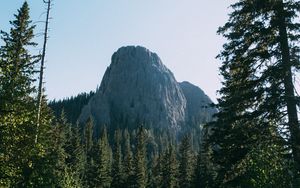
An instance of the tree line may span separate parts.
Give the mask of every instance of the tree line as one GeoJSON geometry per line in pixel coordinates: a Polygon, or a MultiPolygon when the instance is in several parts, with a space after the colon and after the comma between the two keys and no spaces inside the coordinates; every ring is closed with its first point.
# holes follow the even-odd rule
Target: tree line
{"type": "Polygon", "coordinates": [[[223,62],[219,72],[223,77],[222,87],[219,92],[218,109],[215,120],[205,125],[202,131],[199,149],[195,149],[191,135],[182,136],[179,143],[167,134],[153,134],[153,130],[147,129],[140,125],[133,125],[139,129],[107,131],[104,125],[99,135],[95,136],[95,126],[91,118],[82,126],[77,125],[71,117],[72,127],[63,112],[58,118],[49,107],[40,87],[36,89],[37,74],[41,75],[43,64],[38,70],[43,55],[32,55],[29,49],[38,45],[33,42],[35,27],[29,17],[29,7],[26,1],[18,11],[14,20],[10,22],[11,26],[10,32],[1,31],[1,38],[4,43],[0,50],[0,187],[225,187],[300,187],[300,131],[298,119],[299,98],[296,93],[293,81],[299,69],[299,12],[300,2],[295,0],[240,0],[232,4],[228,22],[217,31],[227,39],[218,57],[223,62]],[[153,137],[162,142],[151,142],[153,137]]]}
{"type": "MultiPolygon", "coordinates": [[[[0,187],[7,187],[166,187],[193,186],[192,180],[194,168],[191,163],[196,156],[191,149],[190,137],[185,137],[179,149],[166,138],[164,144],[168,143],[164,150],[152,149],[148,147],[150,138],[150,131],[142,127],[138,129],[129,131],[125,130],[117,130],[111,135],[106,128],[102,129],[99,139],[93,132],[95,126],[91,119],[83,126],[69,123],[63,111],[59,117],[55,116],[53,111],[48,106],[47,101],[40,89],[36,87],[37,78],[44,66],[38,69],[42,55],[32,55],[29,49],[38,45],[33,41],[35,26],[30,19],[28,4],[26,0],[15,16],[15,20],[10,22],[11,26],[10,32],[0,31],[4,44],[0,49],[0,105],[1,109],[0,128],[0,187]],[[42,101],[40,105],[40,96],[42,101]]],[[[82,96],[84,104],[88,96],[82,96]]]]}

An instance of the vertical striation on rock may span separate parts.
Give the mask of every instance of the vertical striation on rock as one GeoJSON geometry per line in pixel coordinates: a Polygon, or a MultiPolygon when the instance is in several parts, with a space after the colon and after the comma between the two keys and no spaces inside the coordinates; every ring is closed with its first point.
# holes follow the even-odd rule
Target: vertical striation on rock
{"type": "Polygon", "coordinates": [[[186,121],[186,116],[187,102],[183,92],[170,70],[163,65],[159,57],[145,48],[140,46],[129,46],[122,47],[115,52],[112,57],[110,66],[107,68],[100,86],[95,95],[90,100],[88,104],[83,109],[79,119],[80,123],[86,121],[89,116],[93,117],[97,127],[105,124],[109,125],[114,124],[120,124],[116,126],[128,126],[140,123],[157,128],[165,128],[179,131],[186,121]]]}

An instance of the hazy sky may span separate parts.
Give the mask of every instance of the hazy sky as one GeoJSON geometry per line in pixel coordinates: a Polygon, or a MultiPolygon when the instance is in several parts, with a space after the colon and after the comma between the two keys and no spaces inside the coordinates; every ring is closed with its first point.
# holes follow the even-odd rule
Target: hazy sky
{"type": "MultiPolygon", "coordinates": [[[[200,87],[215,101],[216,97],[216,92],[221,86],[220,82],[221,78],[218,74],[219,60],[214,58],[221,50],[224,39],[216,34],[217,28],[225,23],[229,11],[228,7],[233,0],[111,0],[107,1],[101,0],[53,0],[54,5],[51,14],[52,19],[50,25],[50,37],[48,45],[45,77],[46,85],[46,93],[50,99],[67,97],[82,92],[93,90],[100,84],[103,75],[111,60],[111,56],[119,47],[129,45],[141,45],[158,54],[164,63],[174,74],[178,81],[188,81],[200,87]]],[[[13,15],[22,4],[24,0],[0,0],[0,29],[8,31],[8,21],[13,19],[13,15]]],[[[33,21],[40,21],[44,19],[43,13],[45,8],[41,0],[28,0],[31,10],[31,17],[33,21]]],[[[41,32],[42,23],[36,23],[40,26],[36,29],[36,33],[41,32]]],[[[41,37],[35,40],[40,41],[41,37]]]]}

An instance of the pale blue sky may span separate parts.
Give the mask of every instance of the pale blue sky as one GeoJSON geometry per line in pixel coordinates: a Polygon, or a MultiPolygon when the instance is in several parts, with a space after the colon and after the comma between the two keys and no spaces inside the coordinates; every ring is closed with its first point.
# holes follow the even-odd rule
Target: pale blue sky
{"type": "MultiPolygon", "coordinates": [[[[46,93],[49,99],[68,97],[83,92],[93,90],[100,84],[103,75],[110,62],[111,55],[121,46],[132,45],[141,45],[158,54],[164,63],[174,74],[178,81],[188,81],[200,87],[215,101],[216,97],[216,92],[221,86],[220,82],[221,78],[218,74],[219,61],[215,57],[223,47],[224,39],[216,34],[217,28],[225,23],[229,11],[228,7],[233,0],[111,0],[107,1],[101,0],[53,0],[54,5],[51,14],[52,19],[50,25],[50,37],[48,45],[45,77],[46,85],[46,93]]],[[[0,29],[5,30],[9,28],[8,21],[13,19],[13,15],[24,1],[20,0],[0,0],[0,29]]],[[[33,21],[43,20],[44,5],[41,0],[28,0],[31,10],[31,17],[33,21]]],[[[37,27],[36,33],[41,32],[41,27],[37,27]]],[[[36,41],[42,40],[40,36],[36,41]]]]}

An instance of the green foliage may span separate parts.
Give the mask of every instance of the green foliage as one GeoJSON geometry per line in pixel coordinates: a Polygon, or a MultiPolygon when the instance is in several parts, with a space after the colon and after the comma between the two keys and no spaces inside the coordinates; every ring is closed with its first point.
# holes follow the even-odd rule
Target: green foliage
{"type": "Polygon", "coordinates": [[[33,121],[35,117],[35,102],[31,96],[35,90],[33,84],[35,71],[34,67],[38,60],[38,56],[31,55],[28,51],[28,48],[37,45],[32,40],[34,36],[33,31],[35,26],[31,24],[29,16],[29,9],[28,5],[25,1],[24,3],[15,16],[15,20],[10,22],[12,27],[9,34],[1,30],[1,37],[4,42],[4,46],[1,46],[0,51],[0,118],[0,133],[1,137],[0,142],[0,168],[1,172],[0,177],[0,186],[20,186],[27,185],[32,171],[32,160],[33,156],[36,152],[33,140],[33,136],[35,132],[33,121]]]}
{"type": "Polygon", "coordinates": [[[145,129],[141,126],[138,130],[137,136],[137,140],[135,156],[134,167],[135,172],[134,175],[134,187],[139,188],[145,188],[147,184],[147,172],[146,145],[146,134],[145,129]]]}
{"type": "Polygon", "coordinates": [[[205,134],[202,134],[202,142],[200,146],[200,148],[197,155],[196,162],[193,174],[192,175],[192,187],[194,188],[201,187],[206,188],[215,187],[215,181],[214,183],[215,175],[215,167],[211,160],[211,155],[212,151],[211,149],[205,140],[205,134]]]}
{"type": "Polygon", "coordinates": [[[67,170],[67,175],[72,178],[71,179],[71,180],[76,182],[76,185],[81,184],[81,178],[82,180],[84,174],[85,160],[86,159],[83,146],[81,143],[81,134],[78,126],[72,126],[69,124],[67,124],[66,131],[66,141],[64,149],[66,153],[66,157],[65,162],[67,170]]]}
{"type": "Polygon", "coordinates": [[[152,162],[152,171],[151,176],[149,182],[149,187],[157,188],[162,187],[163,177],[163,155],[159,153],[160,154],[155,154],[152,159],[151,164],[152,162]]]}
{"type": "Polygon", "coordinates": [[[171,188],[178,187],[178,163],[176,157],[176,153],[174,147],[175,146],[169,145],[168,149],[165,151],[162,162],[162,187],[167,188],[171,188]]]}
{"type": "Polygon", "coordinates": [[[124,175],[125,183],[124,187],[133,187],[134,183],[134,171],[133,156],[131,146],[130,135],[127,129],[125,129],[124,134],[125,143],[124,160],[124,175]]]}
{"type": "Polygon", "coordinates": [[[92,118],[90,117],[87,121],[84,128],[84,137],[83,142],[84,146],[84,150],[87,162],[87,163],[91,163],[91,162],[93,155],[93,147],[94,143],[93,138],[93,123],[94,125],[92,118]]]}
{"type": "Polygon", "coordinates": [[[218,101],[218,111],[215,121],[206,125],[203,129],[197,128],[189,130],[191,125],[182,129],[190,132],[191,136],[184,136],[177,151],[177,137],[169,131],[159,129],[155,130],[142,128],[135,130],[136,124],[129,125],[125,117],[115,117],[112,124],[118,124],[131,129],[118,130],[111,136],[116,127],[109,127],[109,133],[105,126],[98,141],[93,131],[100,130],[101,126],[95,125],[91,117],[83,128],[75,125],[82,108],[94,94],[93,92],[57,102],[53,101],[48,104],[54,112],[49,109],[45,97],[43,99],[39,132],[39,142],[35,143],[37,106],[35,85],[36,67],[39,57],[29,53],[29,49],[36,46],[33,40],[35,27],[30,20],[28,4],[26,0],[15,16],[15,20],[10,22],[12,28],[9,33],[1,31],[1,37],[4,43],[0,50],[0,187],[134,187],[138,188],[153,187],[173,188],[178,187],[288,187],[298,187],[300,163],[300,135],[292,77],[293,71],[299,69],[298,53],[299,25],[296,21],[299,13],[300,2],[295,0],[262,1],[258,0],[241,0],[233,4],[229,20],[218,32],[228,40],[219,56],[223,63],[220,70],[224,79],[223,86],[220,91],[221,97],[218,101]],[[194,149],[200,148],[195,162],[194,149]],[[201,140],[200,147],[197,146],[197,140],[201,140]],[[113,143],[112,151],[109,142],[113,143]],[[132,143],[131,136],[135,139],[132,143]]]}
{"type": "Polygon", "coordinates": [[[67,119],[69,123],[76,124],[79,116],[83,107],[87,104],[90,99],[90,98],[96,93],[92,91],[88,93],[81,93],[74,97],[67,98],[62,100],[57,100],[59,101],[54,100],[49,102],[49,107],[54,111],[54,115],[57,117],[59,117],[63,110],[65,112],[66,116],[67,119]]]}
{"type": "Polygon", "coordinates": [[[111,150],[110,146],[108,142],[108,139],[106,127],[104,127],[100,138],[98,142],[98,144],[95,155],[95,162],[97,170],[97,173],[95,181],[97,186],[103,188],[110,187],[111,181],[111,150]]]}
{"type": "Polygon", "coordinates": [[[120,130],[116,130],[115,132],[114,139],[114,147],[113,154],[112,173],[112,182],[111,187],[119,188],[124,186],[124,178],[123,163],[122,159],[121,140],[121,132],[120,130]]]}
{"type": "Polygon", "coordinates": [[[224,78],[223,86],[220,90],[221,97],[218,101],[219,111],[216,116],[216,121],[210,124],[211,134],[208,141],[213,151],[213,161],[217,169],[217,182],[219,187],[233,187],[244,186],[248,187],[267,186],[288,186],[285,181],[280,181],[282,174],[286,174],[285,179],[290,180],[291,173],[286,173],[282,171],[273,169],[284,169],[290,160],[289,149],[293,154],[293,161],[297,170],[299,167],[299,155],[295,146],[299,144],[299,131],[295,100],[291,77],[291,69],[297,67],[297,62],[291,54],[299,54],[299,49],[294,43],[299,37],[299,25],[294,19],[298,13],[299,2],[292,0],[284,1],[280,0],[276,1],[241,0],[233,4],[229,20],[223,27],[219,28],[218,33],[223,35],[227,40],[223,50],[218,56],[222,61],[221,74],[224,78]],[[264,140],[269,140],[269,149],[276,151],[277,156],[271,161],[264,140]],[[287,129],[291,132],[291,138],[282,137],[286,132],[280,132],[287,129]],[[264,163],[257,162],[258,158],[264,163]]]}
{"type": "Polygon", "coordinates": [[[192,152],[191,148],[190,137],[189,135],[185,135],[182,139],[179,149],[179,186],[182,187],[188,188],[191,187],[191,181],[193,170],[192,152]]]}

